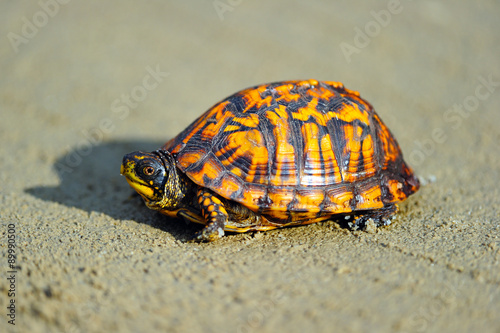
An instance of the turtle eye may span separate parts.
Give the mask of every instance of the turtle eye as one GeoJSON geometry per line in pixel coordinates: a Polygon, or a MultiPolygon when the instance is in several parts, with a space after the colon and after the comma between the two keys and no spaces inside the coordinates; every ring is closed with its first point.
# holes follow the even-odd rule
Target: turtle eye
{"type": "Polygon", "coordinates": [[[143,173],[147,176],[152,176],[155,172],[156,171],[154,167],[150,166],[145,166],[147,167],[144,167],[142,171],[143,171],[143,173]]]}

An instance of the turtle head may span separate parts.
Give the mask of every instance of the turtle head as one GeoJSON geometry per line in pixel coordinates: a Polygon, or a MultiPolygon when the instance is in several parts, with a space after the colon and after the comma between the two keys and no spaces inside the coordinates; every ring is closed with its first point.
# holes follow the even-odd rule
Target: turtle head
{"type": "Polygon", "coordinates": [[[173,209],[177,206],[184,195],[181,190],[179,179],[175,165],[175,161],[168,151],[158,150],[150,153],[138,151],[130,153],[124,156],[120,173],[124,176],[131,187],[142,197],[149,208],[157,210],[169,209],[173,209]]]}

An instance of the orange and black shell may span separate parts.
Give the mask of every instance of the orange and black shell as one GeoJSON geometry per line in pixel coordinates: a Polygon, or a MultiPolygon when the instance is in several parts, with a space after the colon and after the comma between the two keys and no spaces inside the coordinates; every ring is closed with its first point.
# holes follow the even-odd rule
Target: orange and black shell
{"type": "Polygon", "coordinates": [[[286,81],[256,86],[239,92],[216,104],[163,147],[175,157],[177,167],[199,186],[209,188],[224,198],[235,201],[273,220],[283,222],[356,211],[377,209],[389,204],[400,202],[419,189],[419,182],[405,162],[397,142],[369,103],[360,97],[358,92],[347,89],[339,82],[307,80],[303,81],[286,81]]]}

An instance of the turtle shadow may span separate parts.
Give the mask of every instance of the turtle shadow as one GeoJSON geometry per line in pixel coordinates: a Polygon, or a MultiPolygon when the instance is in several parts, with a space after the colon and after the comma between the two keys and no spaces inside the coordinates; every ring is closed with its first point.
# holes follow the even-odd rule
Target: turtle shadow
{"type": "Polygon", "coordinates": [[[164,142],[157,142],[141,140],[135,141],[112,141],[86,147],[77,147],[57,159],[53,166],[60,179],[60,184],[56,186],[37,186],[25,189],[26,193],[45,201],[56,202],[63,205],[80,209],[90,213],[94,212],[105,214],[116,220],[131,220],[157,228],[170,233],[178,240],[188,240],[199,229],[193,224],[187,224],[181,220],[171,218],[150,210],[145,206],[142,199],[127,183],[124,177],[120,176],[120,168],[123,156],[130,152],[139,150],[146,151],[152,151],[161,146],[164,142]]]}

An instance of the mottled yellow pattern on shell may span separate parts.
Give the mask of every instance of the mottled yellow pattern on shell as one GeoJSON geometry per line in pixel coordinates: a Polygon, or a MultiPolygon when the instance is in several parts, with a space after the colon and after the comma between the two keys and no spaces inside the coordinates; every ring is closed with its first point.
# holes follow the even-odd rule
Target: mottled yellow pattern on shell
{"type": "Polygon", "coordinates": [[[380,208],[387,204],[400,202],[418,189],[418,182],[403,159],[397,142],[375,112],[370,104],[361,98],[358,92],[347,89],[339,82],[307,80],[281,82],[263,85],[243,90],[216,104],[187,128],[163,147],[175,156],[178,168],[200,186],[209,188],[223,197],[240,203],[274,221],[285,224],[325,219],[333,214],[380,208]]]}

